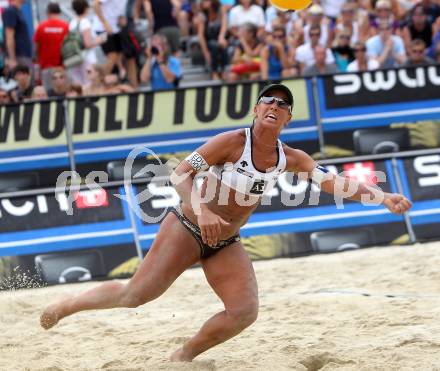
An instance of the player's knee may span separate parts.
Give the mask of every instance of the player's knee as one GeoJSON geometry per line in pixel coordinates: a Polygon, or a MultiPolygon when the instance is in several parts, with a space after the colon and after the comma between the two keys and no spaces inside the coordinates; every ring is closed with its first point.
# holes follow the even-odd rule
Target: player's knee
{"type": "Polygon", "coordinates": [[[238,326],[244,329],[249,326],[257,320],[258,314],[258,303],[255,299],[255,301],[250,302],[243,305],[238,308],[229,311],[229,315],[235,320],[238,326]]]}
{"type": "Polygon", "coordinates": [[[134,290],[136,289],[130,288],[127,284],[125,292],[122,299],[122,306],[129,308],[135,308],[140,306],[159,297],[161,293],[157,290],[153,289],[149,289],[145,287],[143,287],[142,291],[134,290]]]}

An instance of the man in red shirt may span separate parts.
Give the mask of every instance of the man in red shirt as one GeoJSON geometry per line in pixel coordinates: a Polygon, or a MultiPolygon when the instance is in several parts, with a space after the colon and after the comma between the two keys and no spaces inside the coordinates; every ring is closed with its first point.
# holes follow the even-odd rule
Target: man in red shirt
{"type": "Polygon", "coordinates": [[[47,9],[48,19],[39,24],[34,35],[34,40],[36,47],[37,60],[42,72],[41,78],[46,90],[50,88],[52,68],[62,66],[61,51],[62,42],[68,33],[68,24],[60,18],[61,10],[57,3],[49,3],[47,9]]]}

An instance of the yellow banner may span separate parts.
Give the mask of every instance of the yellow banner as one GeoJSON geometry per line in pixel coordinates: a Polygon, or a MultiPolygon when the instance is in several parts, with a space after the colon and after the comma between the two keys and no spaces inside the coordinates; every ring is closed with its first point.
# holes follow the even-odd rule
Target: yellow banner
{"type": "MultiPolygon", "coordinates": [[[[69,101],[68,108],[74,143],[101,140],[117,139],[143,136],[238,127],[248,125],[252,122],[254,108],[258,94],[263,85],[260,81],[251,83],[233,84],[175,90],[164,92],[142,92],[134,94],[113,96],[83,98],[69,101]]],[[[66,144],[66,135],[64,127],[64,115],[62,102],[48,102],[44,103],[27,103],[23,105],[0,107],[0,150],[7,150],[55,146],[66,144]]],[[[295,100],[295,106],[293,112],[293,121],[298,120],[303,121],[309,119],[309,106],[306,83],[303,79],[283,81],[292,90],[295,100]]]]}

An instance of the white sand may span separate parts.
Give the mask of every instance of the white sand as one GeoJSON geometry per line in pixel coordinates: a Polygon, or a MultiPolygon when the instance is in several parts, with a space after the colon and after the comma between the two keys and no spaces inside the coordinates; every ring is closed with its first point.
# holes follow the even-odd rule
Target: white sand
{"type": "Polygon", "coordinates": [[[240,335],[200,356],[190,364],[167,362],[168,355],[194,332],[208,316],[221,309],[221,304],[207,284],[200,269],[188,270],[160,299],[136,309],[119,309],[103,311],[84,312],[65,319],[48,332],[39,327],[39,315],[45,305],[65,295],[83,291],[98,284],[88,283],[0,293],[0,370],[243,370],[440,370],[440,242],[408,247],[375,248],[337,254],[291,259],[281,259],[254,263],[260,287],[260,315],[256,323],[240,335]],[[361,296],[361,291],[372,296],[361,296]],[[394,298],[384,295],[395,294],[394,298]]]}

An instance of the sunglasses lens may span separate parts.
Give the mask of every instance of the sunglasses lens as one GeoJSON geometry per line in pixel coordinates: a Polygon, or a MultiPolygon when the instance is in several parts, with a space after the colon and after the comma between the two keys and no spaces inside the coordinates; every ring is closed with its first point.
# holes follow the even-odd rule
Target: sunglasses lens
{"type": "Polygon", "coordinates": [[[275,97],[269,96],[264,96],[262,97],[261,97],[260,101],[266,104],[273,104],[274,101],[276,101],[279,108],[288,109],[289,107],[288,103],[283,100],[283,99],[275,97]]]}
{"type": "Polygon", "coordinates": [[[261,98],[262,102],[266,104],[271,104],[273,103],[275,99],[274,97],[269,97],[265,96],[261,98]]]}

